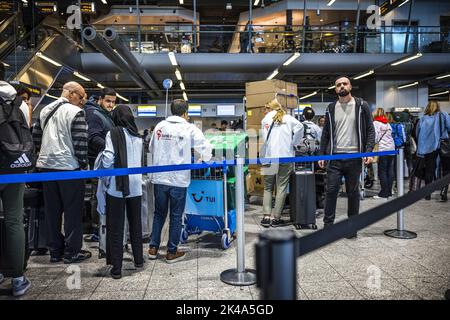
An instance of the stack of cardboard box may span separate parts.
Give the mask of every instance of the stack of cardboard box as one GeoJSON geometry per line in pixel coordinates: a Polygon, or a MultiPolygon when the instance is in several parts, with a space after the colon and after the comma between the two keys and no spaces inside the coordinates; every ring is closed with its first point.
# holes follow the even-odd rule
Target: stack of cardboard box
{"type": "MultiPolygon", "coordinates": [[[[261,127],[261,122],[266,114],[270,110],[266,110],[265,105],[276,98],[281,105],[286,108],[297,108],[298,104],[297,89],[297,84],[287,82],[280,80],[273,79],[246,83],[246,103],[247,121],[246,125],[249,135],[249,154],[251,158],[256,157],[256,152],[259,151],[262,144],[262,139],[259,139],[259,134],[261,127]]],[[[249,194],[257,195],[261,195],[263,191],[263,178],[260,172],[260,166],[256,165],[249,165],[249,174],[247,177],[247,190],[249,194]]]]}

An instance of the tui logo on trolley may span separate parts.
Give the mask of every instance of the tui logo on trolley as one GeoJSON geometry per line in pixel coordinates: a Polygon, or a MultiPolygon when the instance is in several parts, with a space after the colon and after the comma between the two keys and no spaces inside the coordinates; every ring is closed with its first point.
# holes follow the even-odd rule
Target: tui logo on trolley
{"type": "Polygon", "coordinates": [[[203,201],[204,198],[206,202],[211,203],[215,203],[216,201],[215,197],[204,196],[205,191],[201,191],[201,196],[197,197],[197,193],[193,193],[191,194],[193,199],[196,203],[199,203],[203,201]]]}

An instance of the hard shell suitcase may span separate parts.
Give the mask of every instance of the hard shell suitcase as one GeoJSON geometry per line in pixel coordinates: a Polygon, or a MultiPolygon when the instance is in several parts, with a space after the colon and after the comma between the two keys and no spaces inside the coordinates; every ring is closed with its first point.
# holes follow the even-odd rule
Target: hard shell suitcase
{"type": "Polygon", "coordinates": [[[295,170],[290,179],[290,188],[291,192],[290,199],[290,213],[292,222],[296,229],[317,229],[316,220],[316,197],[315,176],[313,172],[309,171],[299,171],[295,170]]]}
{"type": "Polygon", "coordinates": [[[26,188],[24,191],[24,206],[25,222],[27,226],[26,231],[28,239],[27,240],[27,253],[29,254],[33,253],[40,255],[46,254],[48,250],[47,245],[47,227],[45,219],[45,215],[43,193],[42,189],[30,188],[26,188]]]}

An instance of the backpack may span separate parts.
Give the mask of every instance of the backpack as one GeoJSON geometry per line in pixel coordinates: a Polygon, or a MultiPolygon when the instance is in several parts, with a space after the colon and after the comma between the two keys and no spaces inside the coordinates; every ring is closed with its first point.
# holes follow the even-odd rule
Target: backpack
{"type": "Polygon", "coordinates": [[[304,130],[304,134],[300,145],[297,151],[302,155],[316,155],[318,152],[319,148],[319,144],[316,138],[313,134],[311,128],[304,122],[303,121],[304,130]]]}
{"type": "Polygon", "coordinates": [[[9,174],[25,172],[34,168],[35,164],[35,154],[34,145],[31,133],[25,118],[20,108],[22,101],[21,97],[16,97],[15,101],[5,101],[0,98],[0,172],[9,174]]]}
{"type": "Polygon", "coordinates": [[[396,149],[397,149],[404,146],[405,144],[405,136],[404,127],[402,124],[398,123],[392,123],[391,125],[392,131],[392,135],[396,149]]]}

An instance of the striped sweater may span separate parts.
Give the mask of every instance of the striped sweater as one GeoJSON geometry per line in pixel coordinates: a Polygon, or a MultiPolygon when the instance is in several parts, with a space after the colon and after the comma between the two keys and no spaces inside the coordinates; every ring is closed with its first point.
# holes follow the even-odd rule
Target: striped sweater
{"type": "MultiPolygon", "coordinates": [[[[67,149],[73,149],[73,154],[71,150],[60,150],[66,153],[71,153],[78,163],[79,168],[83,169],[87,167],[88,139],[87,123],[85,117],[84,111],[80,110],[72,119],[70,127],[70,137],[63,137],[65,131],[58,127],[59,124],[58,119],[50,119],[45,130],[52,130],[59,136],[59,140],[70,139],[70,145],[67,149]]],[[[42,126],[42,120],[44,120],[41,115],[35,124],[33,130],[33,139],[36,147],[36,151],[40,153],[38,160],[37,166],[44,168],[53,168],[50,164],[60,162],[60,159],[52,159],[54,152],[47,153],[45,150],[41,150],[41,147],[44,148],[45,143],[51,143],[53,149],[55,143],[50,136],[50,141],[43,141],[44,132],[42,126]],[[43,166],[42,163],[48,164],[43,166]]],[[[60,109],[53,114],[52,118],[56,118],[60,116],[60,109]]],[[[47,107],[53,107],[57,105],[56,102],[54,106],[48,106],[42,110],[44,111],[47,107]]],[[[61,169],[57,165],[53,169],[61,169]]],[[[60,103],[66,101],[60,101],[60,103]]]]}

